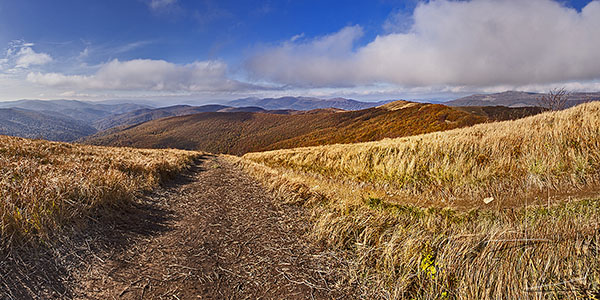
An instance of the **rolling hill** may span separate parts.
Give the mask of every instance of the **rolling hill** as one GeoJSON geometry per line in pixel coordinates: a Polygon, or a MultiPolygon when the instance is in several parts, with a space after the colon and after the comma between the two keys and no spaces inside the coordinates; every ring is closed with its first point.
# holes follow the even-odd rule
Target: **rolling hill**
{"type": "Polygon", "coordinates": [[[76,120],[69,117],[58,114],[53,115],[29,110],[14,108],[4,109],[0,108],[0,135],[8,135],[29,138],[44,139],[52,141],[73,141],[85,136],[97,133],[96,129],[82,121],[76,120]]]}
{"type": "MultiPolygon", "coordinates": [[[[537,93],[514,91],[508,91],[504,92],[491,94],[476,94],[443,103],[446,105],[453,106],[495,106],[518,107],[539,106],[539,102],[538,99],[544,94],[537,93]]],[[[593,93],[572,93],[566,106],[571,107],[586,102],[600,100],[600,92],[593,93]]]]}
{"type": "Polygon", "coordinates": [[[322,110],[284,114],[241,112],[210,112],[184,116],[160,119],[132,126],[125,126],[104,131],[87,138],[84,142],[96,145],[128,146],[146,148],[175,148],[199,150],[216,153],[242,154],[247,152],[329,144],[364,142],[450,129],[468,126],[493,120],[492,118],[438,104],[428,104],[399,101],[382,106],[356,111],[322,110]]]}
{"type": "Polygon", "coordinates": [[[101,130],[124,125],[132,125],[166,117],[186,115],[203,112],[212,112],[227,108],[227,106],[217,105],[209,105],[196,107],[185,105],[175,105],[177,106],[172,106],[160,108],[146,108],[120,114],[108,116],[95,122],[95,127],[101,130]]]}
{"type": "Polygon", "coordinates": [[[58,114],[89,123],[114,114],[119,114],[150,107],[143,105],[127,103],[115,104],[104,104],[85,101],[69,100],[19,100],[15,101],[10,101],[0,102],[0,108],[19,108],[34,111],[46,113],[58,114]]]}
{"type": "Polygon", "coordinates": [[[200,106],[177,105],[158,108],[150,108],[142,109],[115,115],[112,115],[94,122],[94,126],[100,130],[104,130],[116,127],[130,125],[134,125],[158,119],[167,117],[188,115],[205,112],[261,112],[279,114],[288,114],[297,113],[297,111],[287,110],[276,110],[268,111],[259,107],[233,107],[221,105],[206,105],[200,106]]]}
{"type": "Polygon", "coordinates": [[[103,104],[83,101],[69,100],[20,100],[0,102],[0,134],[28,138],[39,138],[54,141],[70,142],[98,132],[94,122],[107,117],[128,112],[133,110],[148,109],[148,106],[127,103],[115,104],[103,104]]]}

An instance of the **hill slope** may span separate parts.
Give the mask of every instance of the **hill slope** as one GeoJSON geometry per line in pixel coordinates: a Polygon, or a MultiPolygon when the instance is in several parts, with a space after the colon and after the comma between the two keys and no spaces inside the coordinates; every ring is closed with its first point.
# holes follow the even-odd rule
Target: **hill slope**
{"type": "Polygon", "coordinates": [[[415,103],[409,107],[393,110],[384,107],[372,108],[358,111],[336,112],[329,110],[287,115],[242,112],[226,113],[212,112],[156,120],[133,126],[99,133],[85,140],[89,143],[99,145],[129,146],[147,148],[169,148],[192,149],[218,153],[242,154],[248,152],[303,146],[370,141],[449,129],[467,126],[488,121],[488,118],[441,105],[415,103]]]}
{"type": "Polygon", "coordinates": [[[91,102],[72,100],[19,100],[17,101],[12,101],[0,102],[0,108],[17,108],[46,113],[50,112],[54,115],[58,114],[89,123],[114,114],[119,114],[131,111],[145,108],[149,108],[148,106],[128,103],[114,104],[103,104],[91,102]]]}
{"type": "Polygon", "coordinates": [[[0,109],[0,135],[8,135],[29,138],[36,138],[54,141],[73,141],[88,135],[94,134],[97,130],[84,122],[60,115],[52,115],[44,113],[22,109],[9,108],[11,109],[0,109]]]}
{"type": "Polygon", "coordinates": [[[121,126],[134,125],[154,120],[168,117],[188,115],[205,112],[260,112],[280,114],[285,114],[300,113],[296,111],[282,110],[268,111],[259,107],[233,107],[221,105],[207,105],[199,106],[178,105],[174,106],[157,108],[149,108],[137,110],[116,115],[112,115],[94,122],[94,126],[100,130],[105,130],[107,129],[121,126]]]}
{"type": "Polygon", "coordinates": [[[95,127],[102,130],[124,125],[133,125],[157,119],[174,116],[186,115],[203,112],[212,112],[227,108],[227,106],[217,105],[209,105],[196,107],[185,105],[178,105],[159,108],[146,108],[125,113],[106,117],[95,122],[95,127]]]}
{"type": "Polygon", "coordinates": [[[356,279],[369,278],[374,293],[384,299],[537,299],[542,295],[524,287],[548,287],[542,290],[551,298],[577,299],[581,295],[599,295],[600,265],[598,254],[600,201],[600,102],[593,102],[558,112],[549,112],[518,120],[476,125],[472,127],[376,142],[299,148],[245,154],[242,159],[232,158],[283,200],[313,208],[314,228],[310,234],[323,244],[346,253],[354,260],[351,273],[356,279]],[[573,280],[573,274],[587,274],[581,280],[573,280]]]}

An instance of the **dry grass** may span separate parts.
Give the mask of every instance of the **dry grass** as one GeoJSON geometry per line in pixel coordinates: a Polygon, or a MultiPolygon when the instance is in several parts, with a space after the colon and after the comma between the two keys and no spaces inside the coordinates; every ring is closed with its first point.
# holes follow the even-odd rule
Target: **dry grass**
{"type": "Polygon", "coordinates": [[[600,103],[595,102],[578,106],[565,111],[546,113],[518,120],[476,125],[472,127],[403,138],[356,144],[313,147],[245,154],[244,158],[267,165],[323,175],[327,177],[373,184],[407,201],[430,205],[471,207],[480,205],[485,197],[494,197],[500,206],[524,205],[526,199],[535,200],[536,196],[559,195],[595,191],[600,182],[600,103]]]}
{"type": "Polygon", "coordinates": [[[247,154],[238,163],[286,201],[300,203],[312,208],[314,221],[313,236],[316,240],[348,254],[354,262],[350,277],[368,287],[365,292],[368,297],[400,299],[560,299],[598,295],[600,288],[600,202],[597,192],[600,158],[600,103],[590,103],[561,112],[547,113],[521,120],[480,125],[464,129],[371,143],[304,148],[247,154]],[[483,197],[495,197],[489,206],[482,203],[483,197]]]}
{"type": "Polygon", "coordinates": [[[154,188],[163,180],[189,166],[200,153],[177,150],[147,150],[124,148],[97,147],[0,136],[0,248],[8,247],[15,244],[43,241],[49,234],[68,222],[85,217],[103,207],[118,207],[122,204],[132,200],[141,192],[154,188]]]}

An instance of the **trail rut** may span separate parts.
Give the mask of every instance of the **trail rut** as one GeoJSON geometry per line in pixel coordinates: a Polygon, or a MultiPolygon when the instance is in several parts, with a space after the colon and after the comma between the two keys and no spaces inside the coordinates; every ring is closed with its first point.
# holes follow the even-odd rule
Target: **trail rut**
{"type": "Polygon", "coordinates": [[[309,242],[304,236],[309,227],[304,210],[300,207],[279,204],[254,180],[219,157],[207,156],[190,173],[176,180],[169,186],[147,199],[164,212],[159,225],[149,221],[147,226],[161,229],[136,230],[127,246],[104,257],[97,257],[83,270],[74,275],[77,287],[73,295],[78,299],[324,299],[351,298],[349,287],[339,283],[346,266],[334,253],[319,248],[309,242]]]}

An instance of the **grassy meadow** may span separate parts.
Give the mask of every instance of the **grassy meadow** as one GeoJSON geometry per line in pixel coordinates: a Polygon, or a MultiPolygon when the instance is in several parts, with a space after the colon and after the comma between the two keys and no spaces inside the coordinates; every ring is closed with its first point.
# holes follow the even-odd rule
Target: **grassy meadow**
{"type": "Polygon", "coordinates": [[[200,153],[177,150],[150,150],[101,147],[23,139],[14,137],[0,136],[0,246],[7,247],[12,245],[42,240],[62,226],[76,219],[86,217],[92,212],[103,207],[116,207],[134,199],[142,192],[150,190],[174,174],[188,167],[200,153]]]}
{"type": "Polygon", "coordinates": [[[286,202],[299,203],[311,208],[314,225],[311,235],[319,242],[343,252],[352,258],[351,280],[365,287],[364,293],[370,297],[412,299],[594,299],[600,291],[600,200],[598,190],[600,171],[600,103],[588,103],[561,112],[549,112],[519,120],[476,125],[472,127],[376,142],[301,148],[246,154],[241,159],[230,157],[286,202]]]}

